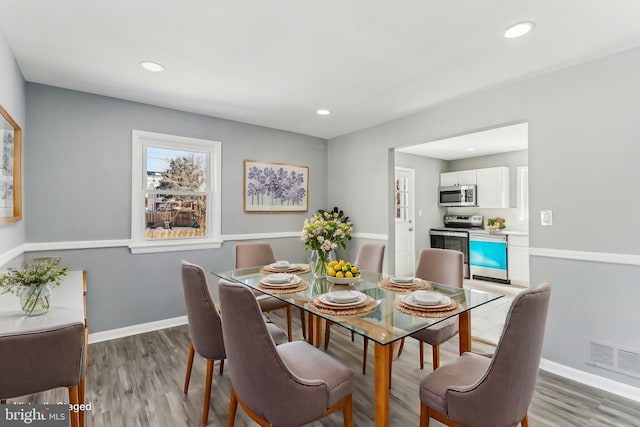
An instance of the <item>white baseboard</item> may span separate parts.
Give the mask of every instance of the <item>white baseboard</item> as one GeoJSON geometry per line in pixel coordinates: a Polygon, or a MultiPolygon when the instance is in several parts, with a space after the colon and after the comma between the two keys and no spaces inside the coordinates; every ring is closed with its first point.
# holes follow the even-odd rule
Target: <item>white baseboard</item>
{"type": "Polygon", "coordinates": [[[111,340],[154,331],[188,324],[187,315],[157,321],[134,325],[116,329],[93,333],[90,333],[88,339],[90,344],[111,340]]]}
{"type": "Polygon", "coordinates": [[[540,365],[540,369],[557,375],[583,384],[588,386],[614,394],[633,401],[640,402],[640,388],[635,387],[602,377],[598,375],[583,371],[545,359],[541,359],[540,365]]]}

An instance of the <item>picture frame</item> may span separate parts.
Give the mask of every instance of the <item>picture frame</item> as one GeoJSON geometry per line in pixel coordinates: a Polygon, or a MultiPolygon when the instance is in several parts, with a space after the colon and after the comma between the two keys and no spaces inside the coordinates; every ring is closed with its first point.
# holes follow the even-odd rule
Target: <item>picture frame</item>
{"type": "Polygon", "coordinates": [[[309,167],[301,166],[282,163],[275,163],[252,160],[244,160],[244,212],[308,212],[308,193],[309,167]]]}
{"type": "Polygon", "coordinates": [[[21,176],[21,129],[15,121],[4,108],[0,105],[0,224],[12,223],[22,220],[21,176]]]}

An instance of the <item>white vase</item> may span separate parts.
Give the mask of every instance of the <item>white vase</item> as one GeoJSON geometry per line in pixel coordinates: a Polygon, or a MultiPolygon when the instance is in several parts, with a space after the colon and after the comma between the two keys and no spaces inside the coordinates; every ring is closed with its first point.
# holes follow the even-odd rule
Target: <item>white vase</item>
{"type": "Polygon", "coordinates": [[[49,284],[39,286],[35,285],[21,287],[18,291],[18,295],[20,299],[20,304],[23,311],[27,316],[35,316],[44,314],[48,312],[50,308],[51,290],[49,284]]]}

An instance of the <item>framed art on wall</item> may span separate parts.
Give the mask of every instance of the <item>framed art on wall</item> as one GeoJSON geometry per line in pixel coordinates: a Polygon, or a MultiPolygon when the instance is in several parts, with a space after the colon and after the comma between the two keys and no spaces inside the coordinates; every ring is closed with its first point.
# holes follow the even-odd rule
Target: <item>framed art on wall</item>
{"type": "Polygon", "coordinates": [[[22,215],[21,202],[21,129],[5,110],[0,105],[0,214],[0,224],[15,222],[21,220],[22,215]]]}
{"type": "Polygon", "coordinates": [[[244,160],[244,208],[246,212],[299,212],[308,210],[308,188],[309,168],[304,166],[256,161],[252,160],[244,160]]]}

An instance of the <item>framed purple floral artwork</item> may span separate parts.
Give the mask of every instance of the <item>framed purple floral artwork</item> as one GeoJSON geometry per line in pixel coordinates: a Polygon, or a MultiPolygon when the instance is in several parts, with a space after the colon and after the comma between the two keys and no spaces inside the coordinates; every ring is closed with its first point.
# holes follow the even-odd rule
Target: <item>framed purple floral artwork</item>
{"type": "Polygon", "coordinates": [[[308,211],[308,189],[309,167],[277,163],[272,163],[250,160],[244,160],[244,208],[246,212],[299,212],[308,211]]]}

